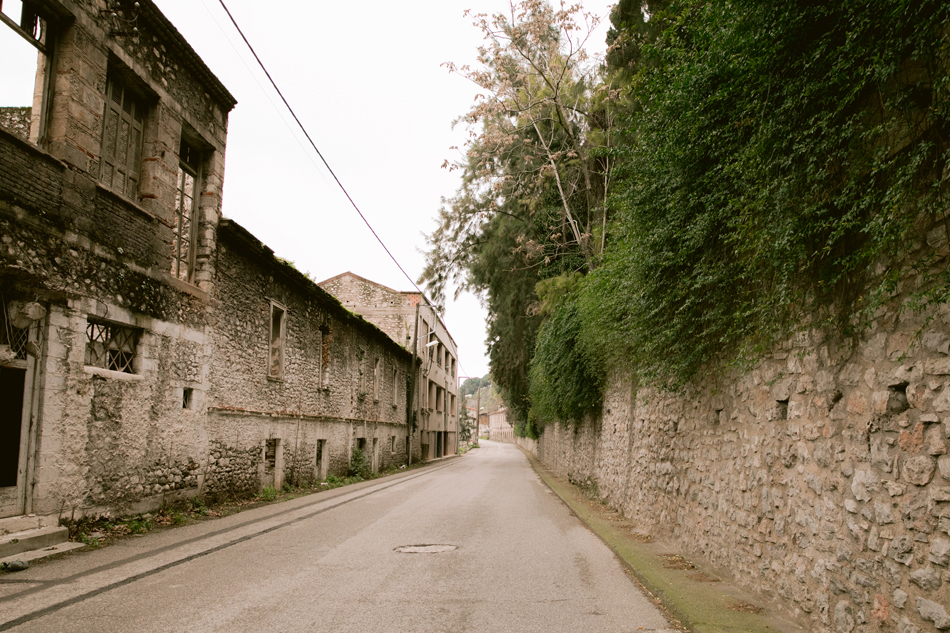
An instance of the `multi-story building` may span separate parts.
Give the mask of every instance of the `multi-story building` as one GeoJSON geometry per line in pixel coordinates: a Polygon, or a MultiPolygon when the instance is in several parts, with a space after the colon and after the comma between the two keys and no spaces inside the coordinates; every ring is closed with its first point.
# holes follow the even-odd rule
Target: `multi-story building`
{"type": "Polygon", "coordinates": [[[238,225],[221,218],[227,116],[237,102],[151,1],[28,0],[4,4],[0,35],[29,47],[39,56],[34,87],[22,107],[0,111],[0,481],[0,520],[35,513],[40,524],[65,516],[146,511],[185,495],[247,493],[288,480],[303,482],[345,471],[355,448],[362,448],[376,470],[408,460],[407,406],[412,354],[371,323],[353,314],[238,225]]]}
{"type": "Polygon", "coordinates": [[[417,291],[397,291],[349,272],[321,281],[320,286],[335,296],[348,308],[361,315],[384,331],[395,341],[420,359],[420,364],[416,372],[412,409],[418,432],[422,458],[430,459],[458,453],[458,381],[457,346],[435,309],[424,295],[417,291]]]}

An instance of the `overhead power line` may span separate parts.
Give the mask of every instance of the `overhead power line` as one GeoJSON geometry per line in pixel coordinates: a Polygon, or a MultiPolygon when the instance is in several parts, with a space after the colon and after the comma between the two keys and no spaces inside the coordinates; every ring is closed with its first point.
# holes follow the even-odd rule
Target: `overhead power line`
{"type": "Polygon", "coordinates": [[[305,127],[285,97],[233,16],[223,0],[219,0],[219,2],[237,31],[254,57],[258,64],[292,116],[310,144],[338,186],[362,220],[390,258],[418,292],[423,295],[422,291],[404,269],[374,229],[333,170],[313,140],[305,127]]]}

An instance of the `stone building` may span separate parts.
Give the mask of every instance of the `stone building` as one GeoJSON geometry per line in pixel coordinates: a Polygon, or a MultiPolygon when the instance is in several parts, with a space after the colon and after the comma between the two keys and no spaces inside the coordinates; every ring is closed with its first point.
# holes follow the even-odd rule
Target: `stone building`
{"type": "Polygon", "coordinates": [[[39,55],[31,107],[0,114],[0,522],[0,532],[25,523],[12,518],[35,513],[37,525],[53,524],[62,516],[145,511],[182,495],[249,493],[288,480],[303,482],[344,470],[355,448],[362,448],[376,469],[406,461],[407,384],[412,355],[288,265],[238,225],[220,218],[228,114],[236,101],[151,1],[36,0],[4,5],[0,35],[34,47],[39,55]],[[10,6],[23,8],[20,15],[9,16],[10,6]]]}
{"type": "Polygon", "coordinates": [[[414,381],[417,388],[412,400],[422,459],[430,459],[458,453],[458,391],[457,346],[438,314],[424,295],[416,291],[397,291],[349,272],[321,281],[320,286],[335,296],[348,308],[360,314],[383,330],[398,344],[417,355],[422,361],[414,381]]]}
{"type": "Polygon", "coordinates": [[[496,411],[488,413],[489,423],[489,439],[496,441],[510,442],[514,441],[514,434],[512,425],[507,420],[507,408],[504,407],[496,411]]]}

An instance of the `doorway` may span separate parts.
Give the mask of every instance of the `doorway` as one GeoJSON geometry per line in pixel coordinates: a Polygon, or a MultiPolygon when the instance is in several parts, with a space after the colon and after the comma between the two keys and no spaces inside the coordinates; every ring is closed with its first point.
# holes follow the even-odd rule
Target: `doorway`
{"type": "Polygon", "coordinates": [[[23,406],[26,372],[26,368],[2,366],[0,370],[0,516],[14,516],[22,513],[18,482],[20,470],[24,470],[20,461],[23,413],[23,406]]]}
{"type": "Polygon", "coordinates": [[[30,424],[33,402],[33,380],[37,364],[36,354],[40,347],[38,337],[40,332],[39,321],[43,318],[27,319],[24,324],[10,314],[17,316],[25,304],[20,301],[13,301],[8,304],[0,305],[0,517],[17,516],[30,511],[31,502],[27,494],[29,444],[31,435],[30,424]]]}

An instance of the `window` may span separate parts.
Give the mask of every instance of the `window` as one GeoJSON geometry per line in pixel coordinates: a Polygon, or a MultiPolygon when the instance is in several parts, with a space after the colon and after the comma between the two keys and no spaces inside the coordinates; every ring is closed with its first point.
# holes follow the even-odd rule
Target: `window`
{"type": "Polygon", "coordinates": [[[107,88],[100,170],[100,181],[115,192],[134,201],[137,196],[145,110],[144,102],[132,93],[117,77],[110,75],[107,84],[107,88]]]}
{"type": "Polygon", "coordinates": [[[179,279],[190,283],[193,279],[195,258],[194,219],[197,211],[196,190],[199,179],[200,160],[197,150],[184,139],[180,141],[179,158],[179,166],[176,183],[175,206],[175,213],[173,221],[173,233],[171,274],[179,279]]]}
{"type": "Polygon", "coordinates": [[[276,471],[277,454],[279,438],[273,438],[265,440],[265,453],[264,458],[265,474],[272,474],[276,471]]]}
{"type": "Polygon", "coordinates": [[[395,454],[396,450],[396,437],[391,435],[390,440],[390,452],[391,454],[395,454]]]}
{"type": "Polygon", "coordinates": [[[0,126],[21,139],[36,144],[45,133],[46,112],[49,105],[50,82],[49,78],[50,70],[49,58],[54,37],[50,33],[51,25],[47,20],[44,9],[35,2],[22,2],[18,0],[2,0],[0,4],[0,20],[9,30],[0,25],[0,58],[3,62],[0,71],[0,103],[4,106],[0,114],[0,126]]]}
{"type": "Polygon", "coordinates": [[[392,375],[392,405],[395,406],[397,405],[397,388],[398,370],[395,368],[393,368],[392,375]]]}
{"type": "Polygon", "coordinates": [[[284,367],[284,348],[286,313],[285,309],[272,301],[271,306],[270,333],[270,352],[268,368],[268,376],[272,378],[282,378],[284,367]]]}
{"type": "Polygon", "coordinates": [[[326,326],[321,326],[318,332],[318,345],[320,386],[325,387],[329,387],[330,350],[328,345],[332,338],[328,337],[329,328],[326,326]]]}
{"type": "Polygon", "coordinates": [[[380,385],[381,373],[381,361],[378,357],[375,359],[374,370],[374,376],[373,391],[374,399],[378,400],[379,398],[380,385]]]}
{"type": "Polygon", "coordinates": [[[140,330],[133,328],[112,323],[89,320],[87,324],[86,332],[85,365],[95,367],[132,374],[134,370],[133,365],[136,354],[140,330]]]}

